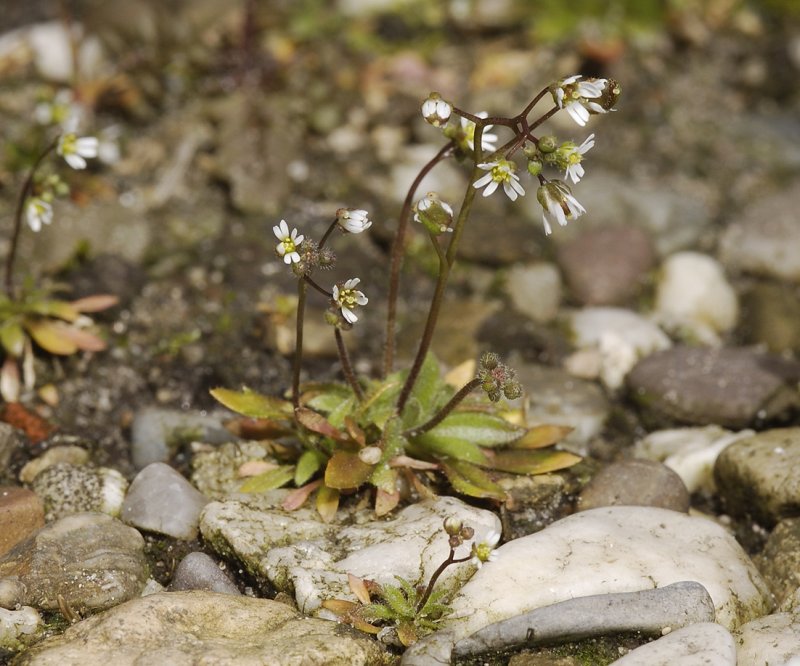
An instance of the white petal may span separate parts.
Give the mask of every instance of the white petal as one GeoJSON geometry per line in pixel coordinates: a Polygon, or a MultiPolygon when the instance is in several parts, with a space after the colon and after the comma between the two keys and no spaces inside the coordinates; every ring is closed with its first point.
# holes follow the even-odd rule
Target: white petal
{"type": "Polygon", "coordinates": [[[566,109],[569,114],[576,123],[581,126],[585,126],[585,125],[589,118],[589,114],[586,108],[584,108],[579,102],[572,102],[566,105],[566,109]]]}
{"type": "Polygon", "coordinates": [[[84,158],[76,153],[63,156],[68,165],[74,169],[79,170],[86,169],[87,163],[84,158]]]}
{"type": "Polygon", "coordinates": [[[352,289],[356,287],[360,282],[360,278],[351,278],[345,282],[344,287],[347,289],[352,289]]]}
{"type": "Polygon", "coordinates": [[[362,306],[367,304],[368,302],[368,298],[362,293],[364,292],[357,291],[356,294],[356,302],[357,304],[362,306]]]}
{"type": "Polygon", "coordinates": [[[547,213],[543,211],[543,215],[542,217],[545,233],[547,235],[551,235],[552,233],[552,229],[548,220],[548,218],[547,213]]]}
{"type": "Polygon", "coordinates": [[[298,263],[301,259],[300,254],[296,252],[292,252],[287,255],[287,257],[291,262],[298,263]]]}
{"type": "Polygon", "coordinates": [[[483,193],[483,197],[487,197],[494,193],[497,188],[499,184],[498,181],[492,180],[485,189],[483,193]]]}
{"type": "Polygon", "coordinates": [[[286,248],[282,242],[277,245],[276,250],[279,255],[283,257],[286,253],[286,248]]]}
{"type": "Polygon", "coordinates": [[[292,255],[296,253],[289,253],[284,255],[284,262],[288,265],[292,263],[293,259],[292,255]]]}
{"type": "Polygon", "coordinates": [[[581,78],[582,75],[578,74],[577,75],[573,75],[564,79],[561,81],[561,85],[568,85],[577,81],[581,78]]]}
{"type": "Polygon", "coordinates": [[[342,306],[341,308],[342,314],[346,321],[352,324],[356,322],[358,318],[348,307],[342,306]]]}
{"type": "Polygon", "coordinates": [[[518,196],[517,192],[513,189],[511,185],[508,181],[504,181],[503,184],[504,192],[512,202],[516,200],[518,196]]]}
{"type": "Polygon", "coordinates": [[[333,299],[338,302],[339,296],[339,289],[338,285],[334,285],[332,291],[333,299]]]}
{"type": "Polygon", "coordinates": [[[473,188],[479,189],[483,187],[493,181],[491,173],[487,173],[479,179],[473,183],[473,188]]]}
{"type": "Polygon", "coordinates": [[[75,147],[77,153],[84,157],[92,158],[96,157],[99,143],[97,138],[93,137],[85,137],[77,139],[75,147]]]}
{"type": "MultiPolygon", "coordinates": [[[[304,238],[304,235],[300,234],[302,235],[293,236],[293,240],[295,244],[295,245],[299,245],[303,242],[304,238]]],[[[293,233],[297,233],[295,229],[293,233]]]]}

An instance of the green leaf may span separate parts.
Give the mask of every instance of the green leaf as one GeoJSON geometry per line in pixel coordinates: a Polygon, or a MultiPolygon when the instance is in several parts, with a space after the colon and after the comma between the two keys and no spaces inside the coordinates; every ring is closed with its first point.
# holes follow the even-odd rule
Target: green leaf
{"type": "Polygon", "coordinates": [[[493,447],[513,442],[526,432],[525,428],[513,424],[500,417],[489,413],[468,411],[470,412],[455,412],[447,416],[442,422],[420,437],[431,436],[436,439],[455,440],[463,440],[482,447],[493,447]]]}
{"type": "Polygon", "coordinates": [[[420,369],[417,379],[409,396],[409,403],[414,400],[418,403],[420,411],[420,420],[406,425],[412,426],[430,418],[435,414],[441,402],[440,398],[443,393],[451,390],[442,379],[439,364],[434,355],[429,352],[426,356],[420,369]]]}
{"type": "Polygon", "coordinates": [[[342,384],[328,383],[316,384],[309,388],[304,385],[303,390],[303,396],[301,400],[301,404],[322,413],[330,415],[334,411],[340,410],[343,403],[347,403],[353,401],[353,395],[352,390],[342,384]]]}
{"type": "Polygon", "coordinates": [[[564,439],[575,428],[568,426],[544,424],[533,427],[518,440],[514,442],[513,448],[518,449],[537,449],[552,445],[564,439]]]}
{"type": "Polygon", "coordinates": [[[403,373],[394,373],[382,381],[371,383],[364,400],[360,405],[357,414],[362,420],[376,425],[382,429],[387,421],[394,416],[396,401],[402,387],[403,379],[403,373]]]}
{"type": "Polygon", "coordinates": [[[287,465],[272,469],[246,480],[240,487],[240,492],[251,493],[263,492],[281,487],[293,479],[294,475],[294,467],[287,465]]]}
{"type": "Polygon", "coordinates": [[[325,460],[324,455],[312,450],[306,450],[300,457],[297,462],[294,477],[294,482],[297,487],[301,486],[307,482],[316,472],[321,467],[325,460]]]}
{"type": "Polygon", "coordinates": [[[581,457],[568,452],[551,450],[550,451],[538,450],[511,449],[490,453],[486,466],[500,471],[532,475],[550,472],[569,467],[580,461],[581,457]]]}
{"type": "Polygon", "coordinates": [[[345,451],[337,451],[328,462],[325,473],[325,485],[330,488],[341,489],[358,488],[367,481],[372,473],[374,466],[365,463],[359,458],[358,454],[345,451]]]}
{"type": "Polygon", "coordinates": [[[317,494],[316,503],[317,510],[323,522],[329,523],[334,519],[338,509],[340,494],[338,489],[334,489],[324,485],[319,490],[317,494]]]}
{"type": "Polygon", "coordinates": [[[26,337],[21,325],[16,321],[9,321],[0,326],[0,343],[9,355],[16,357],[20,357],[23,353],[25,338],[26,337]]]}
{"type": "Polygon", "coordinates": [[[210,391],[211,395],[224,406],[242,415],[255,418],[283,419],[292,417],[294,411],[291,402],[278,398],[261,394],[244,387],[241,392],[223,388],[215,388],[210,391]]]}
{"type": "Polygon", "coordinates": [[[456,461],[442,463],[442,468],[452,486],[457,492],[474,497],[503,500],[507,498],[506,492],[481,468],[466,462],[456,461]]]}
{"type": "Polygon", "coordinates": [[[485,464],[487,459],[485,453],[478,445],[460,438],[441,436],[432,430],[411,440],[409,450],[414,456],[433,457],[437,460],[446,459],[460,460],[477,464],[485,464]]]}
{"type": "Polygon", "coordinates": [[[41,301],[35,301],[28,304],[28,311],[39,315],[56,317],[71,322],[78,318],[79,312],[68,302],[56,300],[43,300],[41,301]]]}
{"type": "Polygon", "coordinates": [[[413,618],[415,614],[415,610],[406,597],[401,588],[387,584],[382,587],[381,595],[388,606],[397,618],[413,618]]]}
{"type": "Polygon", "coordinates": [[[347,399],[340,402],[336,408],[329,412],[327,418],[332,425],[338,428],[344,428],[346,418],[352,414],[355,408],[358,403],[354,395],[351,394],[347,399]]]}

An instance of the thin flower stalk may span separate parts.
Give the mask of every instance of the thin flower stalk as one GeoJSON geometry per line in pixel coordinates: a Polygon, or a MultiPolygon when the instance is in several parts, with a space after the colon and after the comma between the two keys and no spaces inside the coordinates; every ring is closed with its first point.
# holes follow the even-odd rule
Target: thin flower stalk
{"type": "Polygon", "coordinates": [[[439,411],[439,412],[426,422],[404,433],[407,438],[415,437],[429,431],[443,421],[453,410],[460,403],[473,391],[481,385],[481,379],[476,377],[462,387],[439,411]]]}
{"type": "Polygon", "coordinates": [[[358,401],[362,402],[364,398],[363,390],[358,382],[350,360],[349,354],[346,347],[340,328],[335,328],[334,331],[342,371],[348,383],[351,387],[358,401]]]}
{"type": "Polygon", "coordinates": [[[292,401],[296,410],[299,406],[299,395],[300,373],[302,364],[303,346],[303,337],[305,306],[308,282],[305,278],[298,281],[298,299],[296,321],[296,333],[295,352],[293,362],[292,401]]]}

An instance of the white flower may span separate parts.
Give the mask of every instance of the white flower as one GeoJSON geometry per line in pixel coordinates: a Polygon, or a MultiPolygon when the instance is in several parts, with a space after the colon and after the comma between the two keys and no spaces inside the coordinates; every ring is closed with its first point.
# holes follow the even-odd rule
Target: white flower
{"type": "Polygon", "coordinates": [[[368,300],[364,293],[355,289],[360,282],[360,278],[351,278],[341,285],[337,284],[333,286],[333,300],[336,306],[340,308],[342,315],[347,322],[351,324],[356,322],[358,318],[353,311],[358,306],[362,306],[367,304],[368,300]]]}
{"type": "Polygon", "coordinates": [[[362,209],[342,208],[337,211],[336,221],[341,228],[350,233],[360,233],[366,230],[373,224],[368,218],[368,211],[362,209]]]}
{"type": "Polygon", "coordinates": [[[51,204],[38,197],[33,197],[28,199],[26,206],[26,218],[28,225],[33,232],[37,232],[41,230],[43,224],[50,224],[52,221],[53,213],[51,204]]]}
{"type": "Polygon", "coordinates": [[[421,111],[424,119],[430,124],[436,127],[440,127],[447,123],[452,113],[452,105],[442,99],[440,95],[434,92],[430,94],[428,98],[422,103],[421,111]]]}
{"type": "Polygon", "coordinates": [[[499,541],[501,536],[499,532],[492,530],[486,534],[485,538],[479,543],[473,544],[472,549],[472,557],[471,562],[479,568],[486,562],[493,562],[497,560],[498,556],[494,549],[499,541]]]}
{"type": "Polygon", "coordinates": [[[98,139],[94,137],[86,137],[78,138],[74,132],[67,132],[61,136],[58,142],[57,153],[63,157],[70,167],[77,170],[85,169],[87,165],[86,158],[93,158],[97,156],[98,148],[98,139]]]}
{"type": "MultiPolygon", "coordinates": [[[[460,120],[462,130],[466,144],[470,150],[474,150],[474,136],[476,127],[475,123],[461,116],[460,120]]],[[[494,125],[485,125],[482,137],[482,149],[486,152],[492,152],[496,150],[496,143],[499,139],[498,135],[488,132],[494,125]]],[[[488,112],[478,112],[476,116],[482,118],[488,117],[488,112]]]]}
{"type": "Polygon", "coordinates": [[[52,100],[39,103],[34,109],[33,116],[40,125],[60,125],[68,132],[75,132],[78,125],[84,114],[83,107],[75,101],[72,91],[67,88],[58,92],[52,100]]]}
{"type": "Polygon", "coordinates": [[[560,226],[565,226],[569,220],[576,219],[586,212],[585,208],[574,198],[568,185],[559,180],[553,180],[539,187],[537,194],[537,198],[543,208],[543,223],[546,235],[552,234],[552,223],[557,221],[560,226]]]}
{"type": "Polygon", "coordinates": [[[304,235],[298,235],[298,231],[295,227],[290,234],[288,226],[285,220],[281,220],[280,224],[273,227],[273,231],[275,235],[280,241],[276,247],[276,251],[283,259],[286,264],[297,263],[301,258],[296,249],[303,243],[304,235]]]}
{"type": "Polygon", "coordinates": [[[607,79],[594,79],[582,80],[582,75],[574,75],[558,82],[555,87],[551,89],[556,104],[560,109],[564,108],[575,122],[580,126],[584,126],[588,120],[591,112],[598,113],[604,113],[608,111],[603,106],[591,100],[600,98],[608,83],[607,79]]]}
{"type": "Polygon", "coordinates": [[[514,163],[501,158],[492,162],[479,164],[479,168],[489,172],[473,183],[473,187],[479,189],[485,186],[483,194],[484,197],[491,195],[498,187],[502,183],[506,195],[514,202],[518,196],[524,196],[525,192],[519,181],[519,177],[515,174],[516,168],[514,163]]]}
{"type": "Polygon", "coordinates": [[[574,143],[570,142],[565,143],[559,150],[559,156],[565,169],[565,174],[566,178],[571,179],[573,183],[577,184],[584,175],[585,171],[581,163],[584,154],[588,152],[595,144],[594,137],[594,133],[585,139],[581,145],[576,147],[574,143]]]}

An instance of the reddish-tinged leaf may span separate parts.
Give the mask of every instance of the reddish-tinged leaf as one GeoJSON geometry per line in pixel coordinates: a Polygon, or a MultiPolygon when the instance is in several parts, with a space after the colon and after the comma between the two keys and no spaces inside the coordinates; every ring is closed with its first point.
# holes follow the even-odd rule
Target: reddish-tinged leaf
{"type": "Polygon", "coordinates": [[[312,492],[318,488],[322,484],[322,480],[318,479],[301,487],[291,491],[284,499],[281,505],[282,508],[287,511],[293,511],[303,506],[312,492]]]}
{"type": "Polygon", "coordinates": [[[353,593],[360,602],[365,605],[371,603],[371,598],[364,580],[358,577],[348,573],[348,580],[350,588],[353,593]]]}
{"type": "Polygon", "coordinates": [[[47,438],[57,428],[37,414],[27,409],[20,403],[15,402],[5,404],[0,415],[1,420],[23,431],[26,435],[32,445],[37,444],[47,438]]]}
{"type": "Polygon", "coordinates": [[[66,325],[61,328],[60,335],[75,344],[78,349],[85,351],[102,351],[106,349],[107,345],[105,341],[97,336],[83,329],[80,329],[73,326],[66,325]]]}
{"type": "Polygon", "coordinates": [[[398,505],[400,498],[400,493],[396,490],[390,493],[380,488],[378,488],[376,492],[375,507],[376,516],[380,517],[388,514],[398,505]]]}
{"type": "Polygon", "coordinates": [[[322,485],[317,495],[316,502],[316,508],[324,523],[329,523],[334,519],[339,506],[339,490],[322,485]]]}
{"type": "Polygon", "coordinates": [[[20,377],[19,368],[16,359],[11,356],[6,356],[0,374],[0,394],[6,402],[15,403],[19,398],[21,384],[20,383],[20,377]]]}
{"type": "Polygon", "coordinates": [[[546,424],[533,427],[519,439],[514,442],[511,446],[516,449],[535,449],[547,447],[560,441],[575,429],[568,426],[546,424]]]}
{"type": "Polygon", "coordinates": [[[366,439],[364,431],[360,428],[354,419],[350,416],[345,416],[345,428],[350,438],[362,447],[366,446],[366,439]]]}
{"type": "Polygon", "coordinates": [[[347,600],[339,599],[327,599],[322,602],[321,606],[326,609],[329,610],[338,615],[347,615],[356,611],[360,607],[358,603],[347,600]]]}
{"type": "Polygon", "coordinates": [[[68,326],[61,322],[46,320],[27,320],[24,325],[26,329],[35,342],[45,350],[53,354],[60,355],[69,355],[77,352],[78,348],[77,344],[63,333],[68,326]]]}
{"type": "Polygon", "coordinates": [[[274,397],[264,395],[246,388],[241,391],[235,391],[224,388],[215,388],[210,391],[211,395],[222,404],[233,411],[248,417],[273,419],[290,418],[293,412],[293,407],[289,401],[274,397]]]}
{"type": "Polygon", "coordinates": [[[361,461],[358,454],[344,451],[337,451],[328,462],[325,472],[325,485],[330,488],[345,489],[358,488],[368,480],[375,466],[369,465],[361,461]]]}
{"type": "Polygon", "coordinates": [[[309,430],[338,441],[348,441],[348,437],[332,425],[325,417],[311,409],[300,407],[295,410],[296,421],[309,430]]]}
{"type": "Polygon", "coordinates": [[[109,294],[97,294],[72,301],[70,304],[72,308],[78,312],[84,313],[91,312],[99,312],[119,304],[119,297],[109,294]]]}
{"type": "Polygon", "coordinates": [[[275,420],[269,419],[237,418],[225,422],[225,427],[232,433],[237,436],[247,440],[256,440],[275,439],[289,434],[293,431],[285,425],[285,423],[275,420]]]}
{"type": "Polygon", "coordinates": [[[251,460],[244,463],[237,469],[237,476],[240,478],[252,477],[274,469],[278,469],[280,466],[276,463],[263,460],[251,460]]]}
{"type": "Polygon", "coordinates": [[[486,466],[496,470],[520,474],[541,474],[567,468],[581,461],[581,457],[565,451],[545,450],[526,450],[510,449],[512,450],[494,451],[489,453],[489,458],[486,466]]]}
{"type": "Polygon", "coordinates": [[[373,634],[378,634],[381,629],[369,623],[365,620],[361,618],[357,615],[355,615],[350,618],[350,622],[354,628],[366,633],[373,634]]]}
{"type": "Polygon", "coordinates": [[[435,499],[437,496],[428,486],[423,483],[415,472],[407,468],[403,470],[404,475],[410,484],[411,484],[422,499],[435,499]]]}
{"type": "Polygon", "coordinates": [[[439,469],[439,465],[435,463],[420,460],[403,455],[396,456],[389,461],[389,466],[394,468],[403,467],[419,470],[435,470],[439,469]]]}

